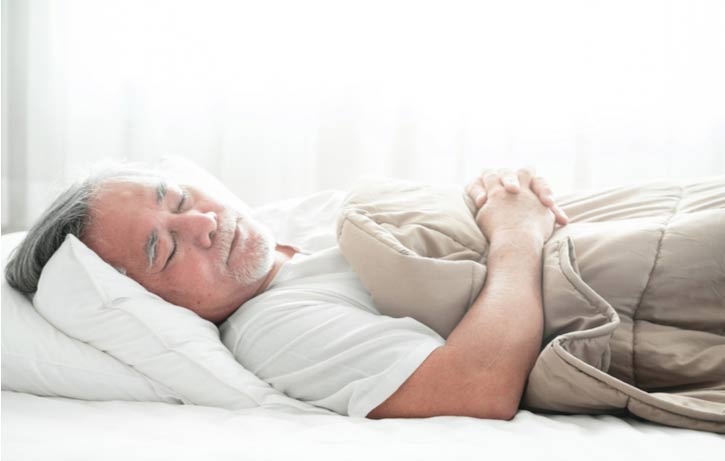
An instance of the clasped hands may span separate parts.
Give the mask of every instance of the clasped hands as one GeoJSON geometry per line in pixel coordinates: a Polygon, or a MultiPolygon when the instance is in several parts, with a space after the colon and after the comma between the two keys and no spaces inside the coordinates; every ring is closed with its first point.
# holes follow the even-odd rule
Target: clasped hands
{"type": "Polygon", "coordinates": [[[465,186],[465,191],[474,202],[478,210],[485,204],[489,194],[497,188],[503,188],[507,193],[517,194],[523,188],[529,188],[539,199],[542,205],[551,210],[555,217],[555,221],[562,226],[568,224],[568,218],[564,211],[554,202],[551,189],[547,182],[541,176],[536,176],[533,168],[528,167],[514,171],[510,169],[485,169],[465,186]]]}

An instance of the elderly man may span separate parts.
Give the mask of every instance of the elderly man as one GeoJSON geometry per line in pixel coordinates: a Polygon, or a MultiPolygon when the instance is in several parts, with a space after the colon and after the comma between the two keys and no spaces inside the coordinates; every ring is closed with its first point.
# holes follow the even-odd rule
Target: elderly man
{"type": "MultiPolygon", "coordinates": [[[[101,258],[169,302],[190,309],[203,318],[220,325],[241,307],[277,291],[276,306],[294,298],[294,289],[282,288],[279,275],[293,258],[302,258],[307,265],[284,275],[284,282],[299,278],[298,290],[306,290],[302,280],[311,275],[328,283],[327,292],[341,292],[333,306],[324,296],[298,310],[321,325],[360,308],[366,317],[350,317],[354,323],[333,325],[336,330],[325,333],[329,340],[306,344],[296,357],[306,366],[315,367],[314,358],[336,347],[356,348],[355,336],[347,333],[365,322],[387,323],[365,296],[338,252],[320,255],[300,254],[301,249],[276,242],[266,227],[199,188],[169,181],[156,174],[134,170],[106,173],[74,186],[61,195],[33,228],[7,266],[6,277],[11,285],[27,294],[36,291],[41,269],[69,232],[77,236],[101,258]],[[348,338],[333,347],[335,335],[348,338]],[[347,296],[357,289],[359,298],[347,296]]],[[[553,202],[548,185],[529,168],[516,172],[509,170],[485,171],[465,187],[480,209],[475,220],[490,243],[487,280],[479,296],[447,340],[437,344],[413,324],[404,332],[396,322],[396,334],[402,339],[387,350],[385,341],[374,350],[353,357],[368,356],[368,362],[403,364],[395,377],[374,375],[388,384],[379,386],[381,394],[371,399],[370,418],[454,415],[509,419],[515,414],[529,373],[539,352],[542,336],[541,251],[556,222],[565,225],[568,218],[553,202]],[[428,340],[425,350],[414,356],[407,350],[428,340]]],[[[285,375],[289,386],[314,386],[314,373],[300,374],[299,382],[294,382],[294,365],[279,364],[274,380],[285,375]]],[[[366,363],[351,361],[344,366],[357,372],[335,383],[341,388],[366,375],[366,363]]],[[[261,348],[254,360],[273,363],[271,348],[261,348]]],[[[282,330],[273,332],[277,341],[292,341],[282,330]]],[[[286,324],[304,325],[304,319],[290,317],[286,324]]],[[[256,303],[257,312],[268,312],[270,304],[256,303]]],[[[325,398],[339,400],[344,393],[335,391],[325,398]]],[[[385,328],[378,328],[380,338],[391,339],[385,328]]],[[[373,333],[365,333],[368,347],[373,333]]]]}

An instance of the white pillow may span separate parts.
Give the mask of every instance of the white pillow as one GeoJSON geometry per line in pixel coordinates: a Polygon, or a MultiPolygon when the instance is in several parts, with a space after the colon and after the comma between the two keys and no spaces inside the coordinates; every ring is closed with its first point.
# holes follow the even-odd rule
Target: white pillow
{"type": "Polygon", "coordinates": [[[285,396],[242,367],[221,342],[216,326],[189,310],[169,303],[149,292],[132,279],[121,274],[105,262],[73,235],[69,235],[44,268],[33,303],[38,311],[54,326],[68,335],[107,353],[132,367],[147,377],[168,387],[187,401],[196,404],[236,409],[259,406],[280,405],[309,411],[314,407],[285,396]]]}
{"type": "Polygon", "coordinates": [[[122,362],[80,341],[71,338],[56,329],[37,313],[29,299],[23,294],[10,286],[3,275],[10,252],[24,240],[26,232],[18,232],[2,236],[2,266],[3,274],[1,283],[2,323],[2,389],[44,396],[57,396],[80,399],[101,400],[126,400],[180,402],[179,397],[163,386],[155,383],[122,362]]]}

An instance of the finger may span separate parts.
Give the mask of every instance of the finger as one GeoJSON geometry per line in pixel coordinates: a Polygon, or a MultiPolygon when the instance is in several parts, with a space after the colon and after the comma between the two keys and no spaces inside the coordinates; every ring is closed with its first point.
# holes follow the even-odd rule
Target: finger
{"type": "Polygon", "coordinates": [[[557,205],[553,205],[550,209],[554,213],[556,222],[562,226],[568,224],[569,219],[568,217],[562,208],[557,205]]]}
{"type": "Polygon", "coordinates": [[[540,176],[537,176],[532,179],[530,187],[534,194],[538,196],[541,202],[545,206],[550,207],[554,205],[553,193],[547,182],[540,176]]]}
{"type": "Polygon", "coordinates": [[[485,191],[489,197],[494,190],[494,189],[502,187],[501,181],[499,175],[493,170],[485,170],[482,173],[482,179],[485,191]]]}
{"type": "Polygon", "coordinates": [[[525,167],[518,170],[518,176],[519,184],[521,189],[526,189],[530,188],[530,186],[532,179],[535,175],[535,171],[533,167],[525,167]]]}
{"type": "Polygon", "coordinates": [[[486,190],[482,188],[482,191],[478,194],[477,194],[475,199],[474,200],[477,207],[480,208],[485,204],[487,199],[487,195],[486,190]]]}
{"type": "Polygon", "coordinates": [[[515,172],[509,169],[499,169],[498,173],[501,179],[501,184],[503,185],[507,192],[518,193],[520,189],[520,186],[518,176],[515,172]]]}
{"type": "Polygon", "coordinates": [[[486,199],[486,190],[484,186],[483,179],[479,176],[478,176],[469,184],[467,192],[470,198],[474,200],[475,205],[479,208],[485,203],[486,199]]]}

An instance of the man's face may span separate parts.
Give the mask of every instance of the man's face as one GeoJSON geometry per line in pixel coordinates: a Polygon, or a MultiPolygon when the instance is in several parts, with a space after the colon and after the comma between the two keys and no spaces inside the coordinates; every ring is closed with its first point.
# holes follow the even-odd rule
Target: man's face
{"type": "Polygon", "coordinates": [[[247,300],[256,295],[273,266],[275,257],[275,243],[267,228],[206,194],[201,189],[165,181],[161,179],[143,178],[136,181],[107,181],[91,204],[90,222],[84,236],[84,242],[108,263],[125,269],[128,275],[151,292],[160,296],[167,301],[190,309],[211,322],[221,322],[247,300]]]}

